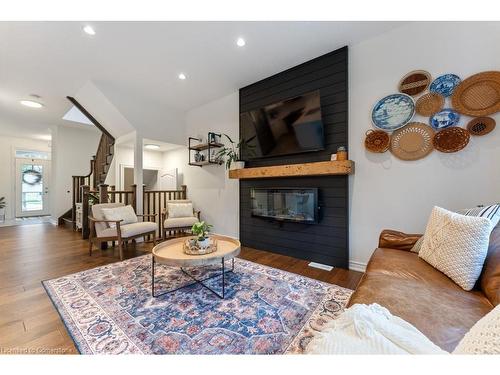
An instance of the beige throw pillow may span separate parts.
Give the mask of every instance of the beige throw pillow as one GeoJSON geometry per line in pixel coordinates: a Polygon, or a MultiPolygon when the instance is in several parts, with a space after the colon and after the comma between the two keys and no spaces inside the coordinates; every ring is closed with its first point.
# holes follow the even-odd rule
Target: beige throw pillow
{"type": "Polygon", "coordinates": [[[424,239],[424,236],[421,236],[415,243],[411,250],[410,251],[415,253],[419,253],[421,249],[422,244],[424,239]]]}
{"type": "Polygon", "coordinates": [[[449,277],[465,290],[469,291],[473,288],[480,274],[488,251],[489,237],[492,227],[491,221],[483,217],[464,216],[438,207],[434,207],[428,222],[419,256],[428,263],[449,277]]]}
{"type": "MultiPolygon", "coordinates": [[[[129,224],[138,222],[138,220],[134,210],[131,205],[126,205],[128,206],[123,206],[111,208],[103,208],[102,211],[104,216],[106,220],[115,220],[113,221],[124,220],[119,224],[122,225],[129,224]]],[[[117,225],[114,223],[109,223],[110,228],[113,228],[117,225]]]]}
{"type": "Polygon", "coordinates": [[[173,218],[192,217],[193,215],[193,207],[192,203],[168,203],[168,216],[169,218],[173,218]]]}
{"type": "Polygon", "coordinates": [[[476,323],[462,339],[452,354],[500,354],[500,305],[497,305],[496,307],[476,323]]]}

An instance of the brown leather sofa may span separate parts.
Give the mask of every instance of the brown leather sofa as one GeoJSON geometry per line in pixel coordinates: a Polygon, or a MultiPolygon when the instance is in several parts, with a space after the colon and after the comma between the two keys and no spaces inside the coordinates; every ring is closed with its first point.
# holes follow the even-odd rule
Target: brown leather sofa
{"type": "Polygon", "coordinates": [[[410,250],[421,235],[412,235],[390,230],[384,230],[379,237],[379,246],[372,255],[365,273],[352,296],[348,305],[359,303],[368,304],[377,303],[385,307],[393,314],[411,323],[442,349],[451,352],[470,328],[482,317],[500,303],[500,224],[492,231],[487,258],[480,278],[472,291],[466,292],[445,275],[427,263],[410,250]]]}

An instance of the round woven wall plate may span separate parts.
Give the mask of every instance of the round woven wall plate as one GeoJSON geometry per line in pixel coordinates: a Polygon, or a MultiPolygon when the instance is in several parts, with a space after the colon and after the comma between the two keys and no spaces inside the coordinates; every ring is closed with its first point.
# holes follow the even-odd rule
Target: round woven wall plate
{"type": "Polygon", "coordinates": [[[480,136],[485,135],[489,133],[494,129],[496,125],[496,121],[492,118],[488,117],[478,117],[470,121],[467,126],[467,129],[471,135],[480,136]]]}
{"type": "Polygon", "coordinates": [[[454,91],[452,98],[452,106],[460,113],[472,116],[486,116],[500,111],[500,71],[490,71],[476,74],[463,81],[454,91]]]}
{"type": "Polygon", "coordinates": [[[399,83],[398,90],[403,93],[409,95],[414,96],[419,94],[426,90],[429,85],[431,81],[431,76],[429,72],[422,70],[417,70],[409,73],[404,76],[399,83]]]}
{"type": "Polygon", "coordinates": [[[469,132],[462,128],[458,127],[452,127],[440,131],[435,134],[433,140],[433,144],[435,149],[441,152],[446,153],[451,153],[459,151],[463,149],[469,143],[470,137],[469,132]]]}
{"type": "Polygon", "coordinates": [[[424,95],[419,98],[416,103],[416,112],[420,115],[428,117],[440,111],[444,107],[445,98],[441,95],[437,93],[432,93],[432,92],[424,95]]]}
{"type": "Polygon", "coordinates": [[[384,131],[380,130],[371,130],[371,129],[366,132],[365,147],[368,151],[376,153],[381,153],[385,152],[389,149],[390,143],[390,138],[389,134],[384,131]]]}
{"type": "Polygon", "coordinates": [[[422,123],[413,122],[394,132],[391,137],[391,153],[400,159],[405,160],[418,160],[428,155],[433,149],[433,145],[432,141],[434,134],[434,130],[429,126],[422,123]]]}

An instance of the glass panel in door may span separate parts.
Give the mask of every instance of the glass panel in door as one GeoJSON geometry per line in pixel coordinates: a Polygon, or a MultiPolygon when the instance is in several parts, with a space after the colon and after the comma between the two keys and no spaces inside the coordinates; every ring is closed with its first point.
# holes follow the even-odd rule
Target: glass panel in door
{"type": "Polygon", "coordinates": [[[48,204],[48,162],[44,160],[29,160],[17,159],[17,179],[16,184],[17,194],[16,217],[30,216],[49,215],[48,204]]]}

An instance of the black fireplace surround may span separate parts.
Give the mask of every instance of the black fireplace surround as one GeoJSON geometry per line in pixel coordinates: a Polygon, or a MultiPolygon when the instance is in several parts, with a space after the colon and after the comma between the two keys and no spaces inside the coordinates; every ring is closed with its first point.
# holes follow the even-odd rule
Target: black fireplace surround
{"type": "MultiPolygon", "coordinates": [[[[240,180],[240,239],[243,246],[277,253],[347,269],[349,259],[348,232],[348,210],[349,196],[348,177],[344,175],[270,178],[240,180]],[[286,208],[286,197],[280,193],[287,191],[291,188],[306,192],[314,192],[314,207],[321,209],[311,212],[306,205],[298,206],[299,201],[293,202],[298,196],[288,201],[291,207],[286,208]],[[272,204],[262,204],[261,200],[270,190],[273,198],[272,204]]],[[[348,146],[348,99],[347,86],[348,69],[347,46],[240,89],[240,114],[313,91],[319,90],[322,119],[324,130],[324,150],[299,154],[276,156],[263,159],[251,159],[246,161],[246,167],[259,167],[330,160],[330,155],[336,152],[338,146],[348,146]]]]}

